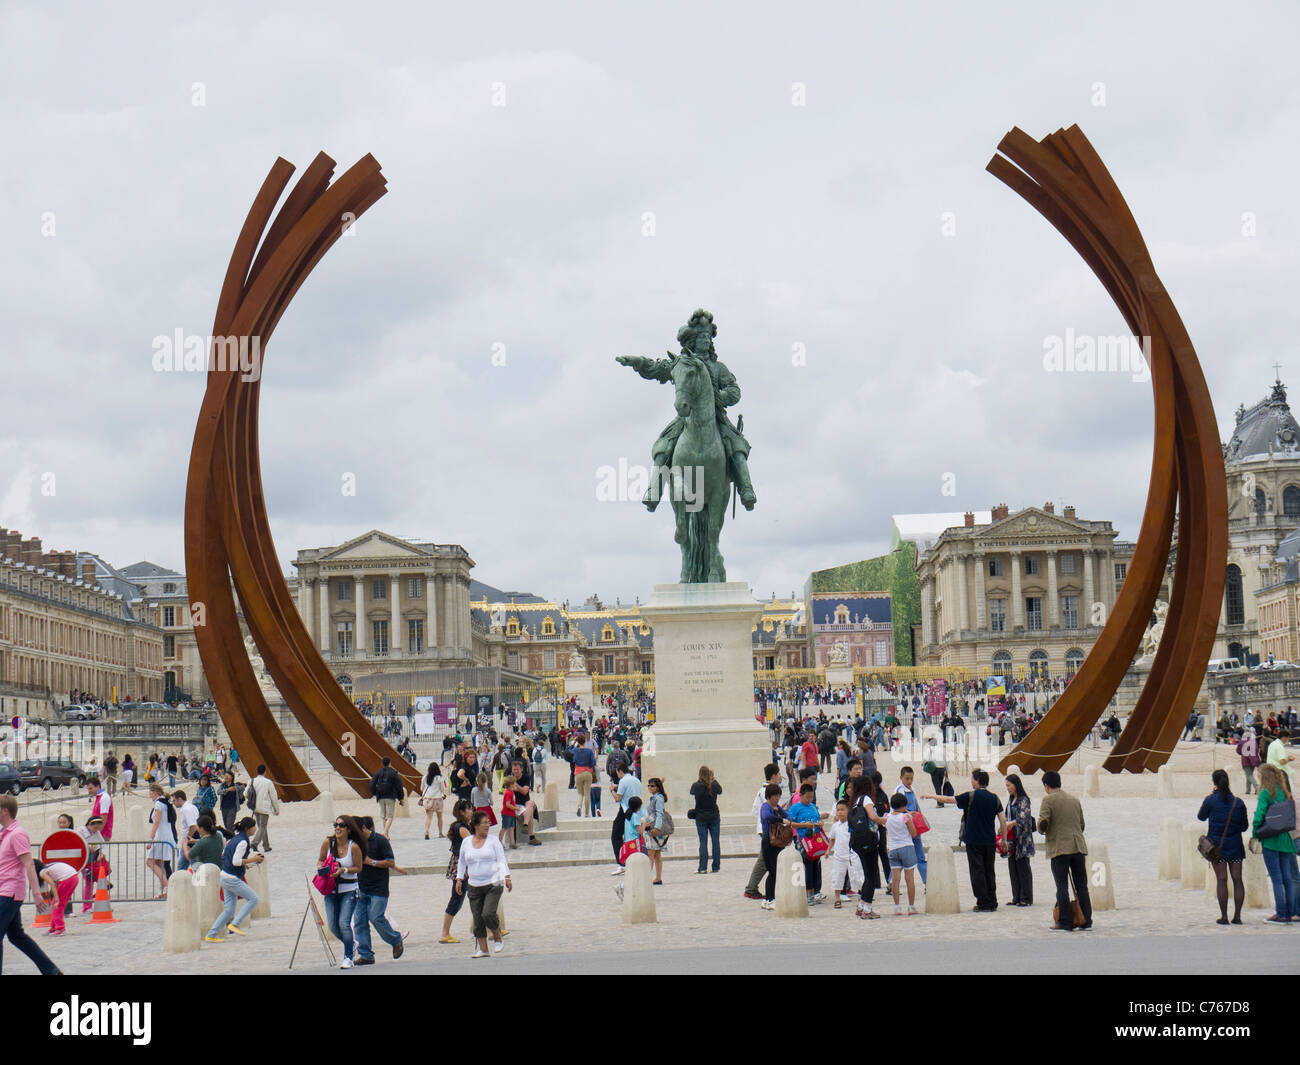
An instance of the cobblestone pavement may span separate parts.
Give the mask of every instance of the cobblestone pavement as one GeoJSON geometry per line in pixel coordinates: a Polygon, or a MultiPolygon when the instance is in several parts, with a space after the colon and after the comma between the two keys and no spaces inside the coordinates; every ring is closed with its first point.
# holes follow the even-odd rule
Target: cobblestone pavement
{"type": "MultiPolygon", "coordinates": [[[[794,936],[807,944],[941,942],[950,944],[954,960],[977,943],[1001,937],[1024,943],[1026,963],[1047,932],[1053,898],[1050,871],[1041,851],[1032,863],[1037,904],[1031,909],[1000,908],[996,913],[894,918],[891,905],[876,906],[889,916],[869,922],[856,919],[851,906],[837,912],[827,903],[813,908],[807,920],[787,921],[741,897],[753,858],[724,857],[720,874],[694,875],[695,836],[681,819],[660,888],[656,888],[657,924],[624,926],[606,839],[569,840],[510,852],[515,890],[504,900],[509,934],[501,959],[590,953],[608,961],[618,952],[704,950],[786,943],[794,936]]],[[[162,953],[162,903],[118,903],[119,924],[89,927],[74,920],[63,938],[40,937],[53,958],[69,972],[160,973],[286,971],[307,901],[307,883],[326,829],[320,804],[300,804],[271,821],[273,851],[268,858],[273,917],[255,921],[248,937],[184,954],[162,953]]],[[[1109,844],[1118,910],[1097,912],[1092,939],[1160,936],[1251,939],[1292,933],[1264,923],[1268,910],[1247,910],[1245,927],[1216,927],[1217,906],[1204,893],[1155,879],[1159,825],[1166,816],[1192,822],[1201,796],[1209,790],[1210,751],[1203,749],[1176,778],[1178,799],[1157,799],[1154,776],[1102,778],[1103,797],[1083,799],[1089,837],[1109,844]]],[[[396,927],[412,931],[404,958],[394,963],[376,939],[379,967],[407,968],[459,958],[471,970],[468,907],[453,921],[459,944],[437,944],[450,884],[442,875],[449,847],[444,839],[424,840],[422,815],[396,819],[391,837],[400,863],[427,873],[393,878],[389,915],[396,927]]],[[[931,847],[955,842],[959,815],[952,807],[936,812],[930,803],[931,847]]],[[[325,971],[324,953],[309,919],[295,969],[325,971]]],[[[753,852],[755,838],[746,832],[725,832],[722,853],[753,852]]],[[[957,854],[957,879],[964,912],[973,904],[964,859],[957,854]]],[[[336,812],[374,813],[374,803],[339,797],[336,812]]],[[[30,972],[27,961],[7,950],[9,972],[30,972]]],[[[1005,862],[998,861],[999,896],[1010,897],[1005,862]]],[[[1080,795],[1083,781],[1075,772],[1065,778],[1066,789],[1080,795]]],[[[38,814],[27,824],[36,842],[45,834],[38,814]]],[[[570,829],[577,819],[561,817],[561,827],[570,829]]],[[[1030,782],[1036,805],[1042,789],[1030,782]]],[[[1234,787],[1241,787],[1240,771],[1234,771],[1234,787]]]]}

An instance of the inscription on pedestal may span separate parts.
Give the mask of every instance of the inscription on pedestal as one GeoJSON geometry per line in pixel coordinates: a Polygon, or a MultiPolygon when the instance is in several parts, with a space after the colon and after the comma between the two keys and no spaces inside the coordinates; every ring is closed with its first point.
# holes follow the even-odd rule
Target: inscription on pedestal
{"type": "Polygon", "coordinates": [[[723,690],[725,682],[725,671],[722,667],[723,652],[724,646],[722,642],[684,642],[680,648],[683,657],[682,686],[685,692],[696,695],[715,695],[723,690]]]}

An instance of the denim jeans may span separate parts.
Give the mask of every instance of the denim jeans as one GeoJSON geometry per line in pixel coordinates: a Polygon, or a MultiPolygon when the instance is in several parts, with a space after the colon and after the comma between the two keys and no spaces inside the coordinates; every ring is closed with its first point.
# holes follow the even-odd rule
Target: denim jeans
{"type": "Polygon", "coordinates": [[[223,872],[220,877],[220,886],[225,898],[223,910],[206,934],[211,937],[217,937],[230,923],[241,929],[259,901],[257,894],[246,882],[238,877],[223,872]],[[237,901],[243,899],[236,914],[237,901]]]}
{"type": "Polygon", "coordinates": [[[394,946],[402,940],[400,934],[393,929],[386,916],[386,909],[389,899],[386,895],[368,895],[358,891],[352,919],[352,930],[355,941],[355,951],[358,958],[373,959],[370,930],[372,924],[382,940],[390,946],[394,946]]]}
{"type": "Polygon", "coordinates": [[[42,975],[53,975],[59,972],[57,967],[28,934],[22,923],[21,912],[22,900],[0,895],[0,969],[3,961],[3,940],[6,936],[11,943],[29,957],[42,975]]]}
{"type": "Polygon", "coordinates": [[[1266,868],[1272,884],[1275,901],[1276,915],[1280,918],[1300,918],[1300,869],[1297,862],[1297,855],[1293,853],[1286,853],[1264,848],[1262,852],[1266,868]]]}
{"type": "Polygon", "coordinates": [[[345,958],[352,959],[354,951],[354,938],[352,928],[353,918],[358,892],[354,890],[345,892],[336,892],[324,897],[327,923],[331,932],[343,945],[345,958]]]}
{"type": "Polygon", "coordinates": [[[720,868],[720,817],[709,821],[696,820],[697,833],[699,844],[699,870],[704,871],[708,865],[708,858],[709,840],[712,839],[712,868],[716,873],[720,868]]]}
{"type": "Polygon", "coordinates": [[[927,879],[927,870],[928,864],[925,856],[924,847],[921,836],[917,835],[913,840],[917,861],[917,867],[923,884],[925,884],[927,879]]]}

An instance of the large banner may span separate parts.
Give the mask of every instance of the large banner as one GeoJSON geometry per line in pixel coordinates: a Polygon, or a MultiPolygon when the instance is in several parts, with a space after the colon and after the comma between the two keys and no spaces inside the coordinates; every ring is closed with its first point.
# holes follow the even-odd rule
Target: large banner
{"type": "Polygon", "coordinates": [[[454,725],[456,722],[456,705],[453,701],[449,703],[434,703],[432,708],[434,716],[435,722],[439,724],[454,725]]]}
{"type": "Polygon", "coordinates": [[[413,719],[414,732],[418,735],[428,735],[433,734],[438,723],[436,715],[431,712],[423,713],[418,711],[413,715],[413,719]]]}

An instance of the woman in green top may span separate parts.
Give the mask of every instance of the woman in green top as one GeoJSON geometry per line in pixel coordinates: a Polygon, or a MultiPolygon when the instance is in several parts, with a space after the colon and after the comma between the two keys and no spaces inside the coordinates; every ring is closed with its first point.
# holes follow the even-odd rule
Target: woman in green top
{"type": "Polygon", "coordinates": [[[1297,847],[1289,830],[1276,835],[1261,838],[1259,834],[1271,805],[1292,798],[1292,792],[1285,773],[1274,764],[1265,764],[1259,768],[1260,789],[1253,821],[1253,836],[1261,841],[1262,852],[1274,892],[1276,912],[1266,920],[1275,923],[1289,923],[1294,919],[1300,920],[1300,868],[1297,864],[1297,847]]]}
{"type": "Polygon", "coordinates": [[[200,815],[196,825],[200,836],[196,839],[187,839],[182,842],[186,856],[192,868],[204,863],[220,866],[225,841],[216,834],[215,822],[209,813],[200,815]]]}

